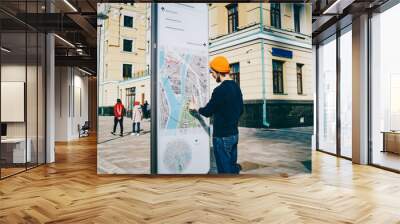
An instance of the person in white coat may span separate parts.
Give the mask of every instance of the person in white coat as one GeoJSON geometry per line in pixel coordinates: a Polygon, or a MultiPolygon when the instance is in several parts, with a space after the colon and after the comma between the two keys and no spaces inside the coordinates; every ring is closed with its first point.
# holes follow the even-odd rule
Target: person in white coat
{"type": "Polygon", "coordinates": [[[140,125],[142,118],[143,120],[143,115],[142,110],[140,106],[139,102],[135,102],[134,104],[134,108],[132,114],[133,125],[132,129],[132,133],[131,135],[139,136],[140,134],[140,125]]]}

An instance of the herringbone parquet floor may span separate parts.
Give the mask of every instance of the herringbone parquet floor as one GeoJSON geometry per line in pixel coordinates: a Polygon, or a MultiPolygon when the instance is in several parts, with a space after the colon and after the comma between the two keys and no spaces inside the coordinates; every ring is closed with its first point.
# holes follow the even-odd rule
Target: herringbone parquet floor
{"type": "Polygon", "coordinates": [[[340,159],[317,152],[313,153],[313,173],[309,175],[259,177],[255,176],[225,177],[192,176],[184,177],[171,176],[165,177],[131,176],[97,176],[96,171],[96,146],[94,138],[88,138],[79,142],[57,145],[57,160],[55,164],[40,167],[10,178],[0,181],[0,223],[152,223],[361,223],[400,223],[400,175],[367,166],[352,165],[349,161],[340,159]]]}

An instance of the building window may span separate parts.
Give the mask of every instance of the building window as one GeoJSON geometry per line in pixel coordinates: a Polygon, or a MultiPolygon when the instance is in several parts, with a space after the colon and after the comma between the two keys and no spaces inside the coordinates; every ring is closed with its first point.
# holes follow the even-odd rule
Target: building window
{"type": "Polygon", "coordinates": [[[299,5],[295,5],[293,6],[294,12],[294,31],[298,33],[300,33],[300,14],[301,6],[299,5]]]}
{"type": "Polygon", "coordinates": [[[132,64],[123,64],[123,78],[124,80],[129,79],[133,78],[132,77],[132,72],[133,74],[132,70],[133,66],[132,68],[132,64]]]}
{"type": "Polygon", "coordinates": [[[233,3],[226,6],[226,7],[228,11],[228,33],[232,33],[237,31],[238,29],[238,7],[237,3],[233,3]]]}
{"type": "Polygon", "coordinates": [[[230,64],[230,74],[234,81],[239,85],[240,85],[240,67],[239,63],[232,63],[234,64],[230,64]]]}
{"type": "Polygon", "coordinates": [[[273,67],[273,93],[276,94],[282,94],[284,93],[283,76],[283,62],[275,60],[272,61],[273,67]]]}
{"type": "Polygon", "coordinates": [[[271,3],[271,9],[270,13],[271,17],[271,26],[272,26],[279,29],[281,28],[281,16],[280,3],[271,3]]]}
{"type": "Polygon", "coordinates": [[[297,75],[297,92],[299,95],[303,94],[303,87],[302,70],[303,64],[298,64],[296,65],[297,75]]]}
{"type": "Polygon", "coordinates": [[[133,50],[133,40],[131,40],[123,39],[123,51],[128,52],[132,52],[133,50]]]}
{"type": "Polygon", "coordinates": [[[126,16],[125,14],[124,19],[124,23],[123,21],[124,27],[134,28],[133,27],[133,17],[131,16],[126,16]]]}

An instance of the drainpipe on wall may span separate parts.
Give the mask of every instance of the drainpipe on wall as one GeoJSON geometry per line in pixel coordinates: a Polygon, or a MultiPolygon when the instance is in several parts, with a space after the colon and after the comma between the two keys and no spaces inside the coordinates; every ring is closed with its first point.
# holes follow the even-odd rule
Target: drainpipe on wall
{"type": "MultiPolygon", "coordinates": [[[[266,128],[270,127],[270,123],[267,121],[266,98],[266,90],[265,83],[266,85],[265,76],[265,72],[264,53],[264,40],[265,39],[261,38],[261,54],[262,78],[262,87],[263,105],[263,126],[268,127],[266,128]]],[[[263,34],[264,30],[263,21],[263,6],[261,1],[260,4],[260,34],[263,34]]]]}

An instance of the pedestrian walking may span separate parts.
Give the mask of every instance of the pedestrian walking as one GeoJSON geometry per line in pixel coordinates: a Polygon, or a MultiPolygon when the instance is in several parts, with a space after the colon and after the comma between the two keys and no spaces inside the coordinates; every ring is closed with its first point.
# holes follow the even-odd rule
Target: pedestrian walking
{"type": "Polygon", "coordinates": [[[120,99],[117,99],[117,103],[114,106],[114,111],[113,109],[114,115],[114,122],[113,131],[111,132],[114,136],[116,131],[117,125],[119,122],[120,128],[120,135],[122,138],[123,134],[123,117],[124,109],[125,109],[123,104],[122,103],[120,99]]]}
{"type": "Polygon", "coordinates": [[[132,114],[133,123],[132,124],[132,131],[131,135],[139,136],[140,134],[140,124],[143,118],[143,112],[140,106],[140,104],[139,102],[135,102],[134,104],[134,108],[132,114]]]}
{"type": "Polygon", "coordinates": [[[148,104],[147,109],[147,113],[148,119],[151,119],[151,104],[148,104]]]}
{"type": "Polygon", "coordinates": [[[188,106],[191,111],[198,111],[198,113],[206,117],[210,117],[213,116],[213,149],[218,171],[218,173],[225,174],[239,174],[241,168],[237,161],[237,148],[239,136],[238,127],[238,121],[243,112],[243,97],[240,88],[230,75],[230,69],[228,60],[222,56],[217,56],[210,61],[210,72],[212,76],[220,85],[214,89],[210,100],[204,107],[199,108],[196,102],[196,99],[192,99],[188,106]]]}
{"type": "Polygon", "coordinates": [[[142,106],[143,117],[146,119],[148,118],[148,103],[146,100],[145,102],[142,106]]]}

